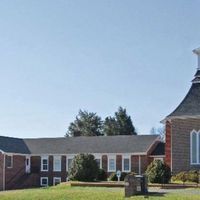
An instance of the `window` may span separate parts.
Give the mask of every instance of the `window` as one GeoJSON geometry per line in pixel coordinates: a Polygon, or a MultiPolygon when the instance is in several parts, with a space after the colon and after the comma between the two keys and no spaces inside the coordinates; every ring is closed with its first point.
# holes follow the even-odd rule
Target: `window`
{"type": "Polygon", "coordinates": [[[191,164],[200,164],[200,130],[199,132],[193,131],[192,130],[190,137],[190,143],[191,147],[190,145],[191,157],[191,164]]]}
{"type": "Polygon", "coordinates": [[[53,163],[53,167],[54,171],[61,171],[61,156],[54,156],[53,160],[54,158],[53,163]]]}
{"type": "Polygon", "coordinates": [[[98,159],[95,159],[99,168],[101,168],[101,159],[97,158],[98,159]]]}
{"type": "Polygon", "coordinates": [[[73,156],[67,156],[67,160],[66,167],[67,165],[66,170],[69,171],[73,160],[73,156]]]}
{"type": "Polygon", "coordinates": [[[60,184],[61,182],[61,177],[54,177],[53,180],[53,184],[54,186],[60,184]]]}
{"type": "Polygon", "coordinates": [[[95,161],[96,161],[99,168],[101,169],[102,168],[102,164],[101,155],[95,155],[95,161]]]}
{"type": "Polygon", "coordinates": [[[48,156],[42,156],[41,159],[41,171],[48,171],[48,156]]]}
{"type": "Polygon", "coordinates": [[[40,180],[40,185],[44,187],[47,187],[48,185],[48,177],[41,177],[40,180]]]}
{"type": "Polygon", "coordinates": [[[125,172],[130,172],[131,171],[130,168],[130,156],[123,156],[122,165],[122,170],[125,172]]]}
{"type": "Polygon", "coordinates": [[[13,156],[8,156],[7,154],[6,159],[6,167],[8,168],[12,168],[13,166],[13,156]]]}
{"type": "Polygon", "coordinates": [[[112,156],[113,157],[108,157],[108,172],[115,172],[116,170],[116,157],[112,156]]]}

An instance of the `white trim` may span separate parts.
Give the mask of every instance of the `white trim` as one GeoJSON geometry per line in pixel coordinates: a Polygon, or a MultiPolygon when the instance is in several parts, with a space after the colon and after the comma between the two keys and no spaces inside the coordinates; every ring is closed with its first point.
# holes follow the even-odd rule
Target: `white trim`
{"type": "Polygon", "coordinates": [[[61,172],[62,164],[62,156],[61,155],[59,156],[53,156],[53,171],[56,172],[61,172]],[[59,163],[58,169],[56,169],[56,161],[55,163],[56,160],[60,162],[59,163]]]}
{"type": "Polygon", "coordinates": [[[112,155],[107,156],[108,160],[107,161],[107,169],[108,167],[107,171],[110,172],[116,172],[116,154],[114,155],[110,156],[112,155]],[[114,161],[114,169],[112,170],[110,170],[110,165],[108,164],[110,164],[109,160],[110,160],[113,159],[114,161]]]}
{"type": "Polygon", "coordinates": [[[76,155],[68,154],[70,155],[66,155],[66,171],[68,172],[69,171],[68,164],[68,159],[72,159],[73,160],[75,156],[76,155]]]}
{"type": "MultiPolygon", "coordinates": [[[[29,156],[27,155],[32,156],[41,156],[45,155],[50,156],[55,156],[64,155],[69,156],[73,155],[74,156],[79,154],[80,153],[68,154],[65,153],[59,154],[50,153],[46,154],[43,153],[39,154],[26,154],[16,153],[12,152],[14,153],[9,153],[1,151],[3,152],[1,153],[6,153],[8,155],[12,155],[27,156],[25,155],[29,156]]],[[[121,153],[123,152],[109,153],[86,153],[82,152],[85,154],[90,154],[94,155],[98,154],[105,155],[117,155],[115,154],[120,155],[124,154],[139,155],[147,155],[147,152],[127,152],[121,153]]]]}
{"type": "Polygon", "coordinates": [[[45,187],[49,186],[48,185],[48,177],[40,177],[40,186],[45,187]],[[42,180],[45,179],[47,180],[47,184],[42,184],[42,180]]]}
{"type": "Polygon", "coordinates": [[[123,154],[122,157],[122,172],[131,172],[131,155],[129,155],[123,154]],[[129,159],[129,170],[125,170],[124,167],[124,159],[129,159]]]}
{"type": "Polygon", "coordinates": [[[199,131],[193,130],[190,132],[190,164],[193,165],[200,165],[200,160],[199,156],[200,158],[199,152],[200,154],[199,150],[200,152],[200,140],[199,142],[200,138],[200,129],[199,131]],[[192,137],[193,134],[196,134],[196,152],[197,150],[196,154],[196,158],[197,162],[195,163],[193,162],[192,147],[193,147],[192,144],[193,146],[192,137]]]}
{"type": "Polygon", "coordinates": [[[0,149],[0,153],[3,153],[1,154],[6,153],[4,151],[0,149]]]}
{"type": "Polygon", "coordinates": [[[150,155],[149,157],[156,158],[160,158],[158,157],[162,158],[165,158],[165,155],[150,155]]]}
{"type": "Polygon", "coordinates": [[[44,155],[42,156],[41,157],[41,171],[44,172],[49,170],[49,156],[48,155],[44,155]],[[44,171],[43,166],[43,160],[46,160],[47,158],[47,170],[45,169],[44,171]]]}
{"type": "Polygon", "coordinates": [[[190,118],[195,119],[199,119],[200,117],[200,115],[193,116],[191,115],[185,115],[181,116],[171,116],[167,117],[164,119],[160,121],[160,122],[164,124],[165,123],[167,122],[165,121],[170,121],[171,123],[171,120],[176,119],[186,119],[190,118]]]}
{"type": "MultiPolygon", "coordinates": [[[[161,141],[161,137],[158,135],[156,138],[148,148],[146,152],[146,156],[148,153],[156,142],[160,142],[161,141]]],[[[140,155],[142,154],[138,154],[136,155],[140,155]]]]}
{"type": "Polygon", "coordinates": [[[31,171],[31,156],[26,156],[25,159],[25,169],[26,173],[30,173],[31,171]],[[28,166],[27,163],[27,158],[28,160],[28,166]]]}
{"type": "Polygon", "coordinates": [[[55,187],[55,180],[58,179],[60,183],[59,184],[61,183],[61,177],[53,177],[53,184],[55,187]]]}

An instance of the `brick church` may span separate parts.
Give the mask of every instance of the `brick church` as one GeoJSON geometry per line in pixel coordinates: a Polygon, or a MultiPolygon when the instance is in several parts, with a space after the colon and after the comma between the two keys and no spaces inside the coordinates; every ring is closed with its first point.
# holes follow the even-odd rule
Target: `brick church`
{"type": "Polygon", "coordinates": [[[55,185],[68,180],[68,172],[74,156],[80,153],[88,153],[93,154],[100,168],[104,169],[107,174],[118,171],[127,172],[135,172],[138,174],[143,174],[148,166],[152,161],[157,159],[165,161],[170,167],[172,172],[175,173],[192,169],[196,169],[200,170],[200,48],[193,51],[198,57],[198,67],[189,92],[177,108],[162,121],[166,126],[166,143],[164,144],[160,139],[158,135],[110,136],[82,137],[54,138],[44,138],[24,139],[0,136],[0,190],[14,189],[45,186],[55,185]]]}
{"type": "Polygon", "coordinates": [[[182,171],[186,171],[192,169],[196,169],[200,170],[200,48],[193,50],[193,52],[198,56],[198,65],[196,73],[192,82],[191,88],[183,100],[177,108],[162,121],[166,126],[166,134],[165,155],[165,161],[170,167],[172,172],[176,173],[182,171]]]}

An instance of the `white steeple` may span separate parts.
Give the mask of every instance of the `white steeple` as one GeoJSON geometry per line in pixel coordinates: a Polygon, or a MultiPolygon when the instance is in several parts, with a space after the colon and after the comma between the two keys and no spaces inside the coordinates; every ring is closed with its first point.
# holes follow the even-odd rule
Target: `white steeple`
{"type": "Polygon", "coordinates": [[[198,59],[198,65],[197,70],[200,70],[200,48],[196,48],[198,49],[194,49],[193,52],[194,53],[197,55],[198,59]]]}

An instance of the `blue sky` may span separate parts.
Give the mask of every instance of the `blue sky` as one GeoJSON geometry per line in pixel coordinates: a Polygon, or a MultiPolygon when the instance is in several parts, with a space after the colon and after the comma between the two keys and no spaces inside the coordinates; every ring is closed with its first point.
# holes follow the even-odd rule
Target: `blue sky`
{"type": "Polygon", "coordinates": [[[197,66],[196,56],[191,53],[193,49],[200,46],[200,27],[199,23],[200,15],[200,0],[170,0],[166,1],[156,0],[149,1],[145,0],[89,0],[59,0],[55,1],[49,0],[19,0],[13,1],[1,0],[0,5],[0,134],[18,137],[56,137],[64,135],[70,122],[73,121],[80,108],[95,112],[103,118],[113,114],[119,106],[126,107],[128,112],[131,116],[134,124],[140,134],[148,134],[152,126],[159,126],[159,122],[177,106],[188,91],[197,66]]]}

